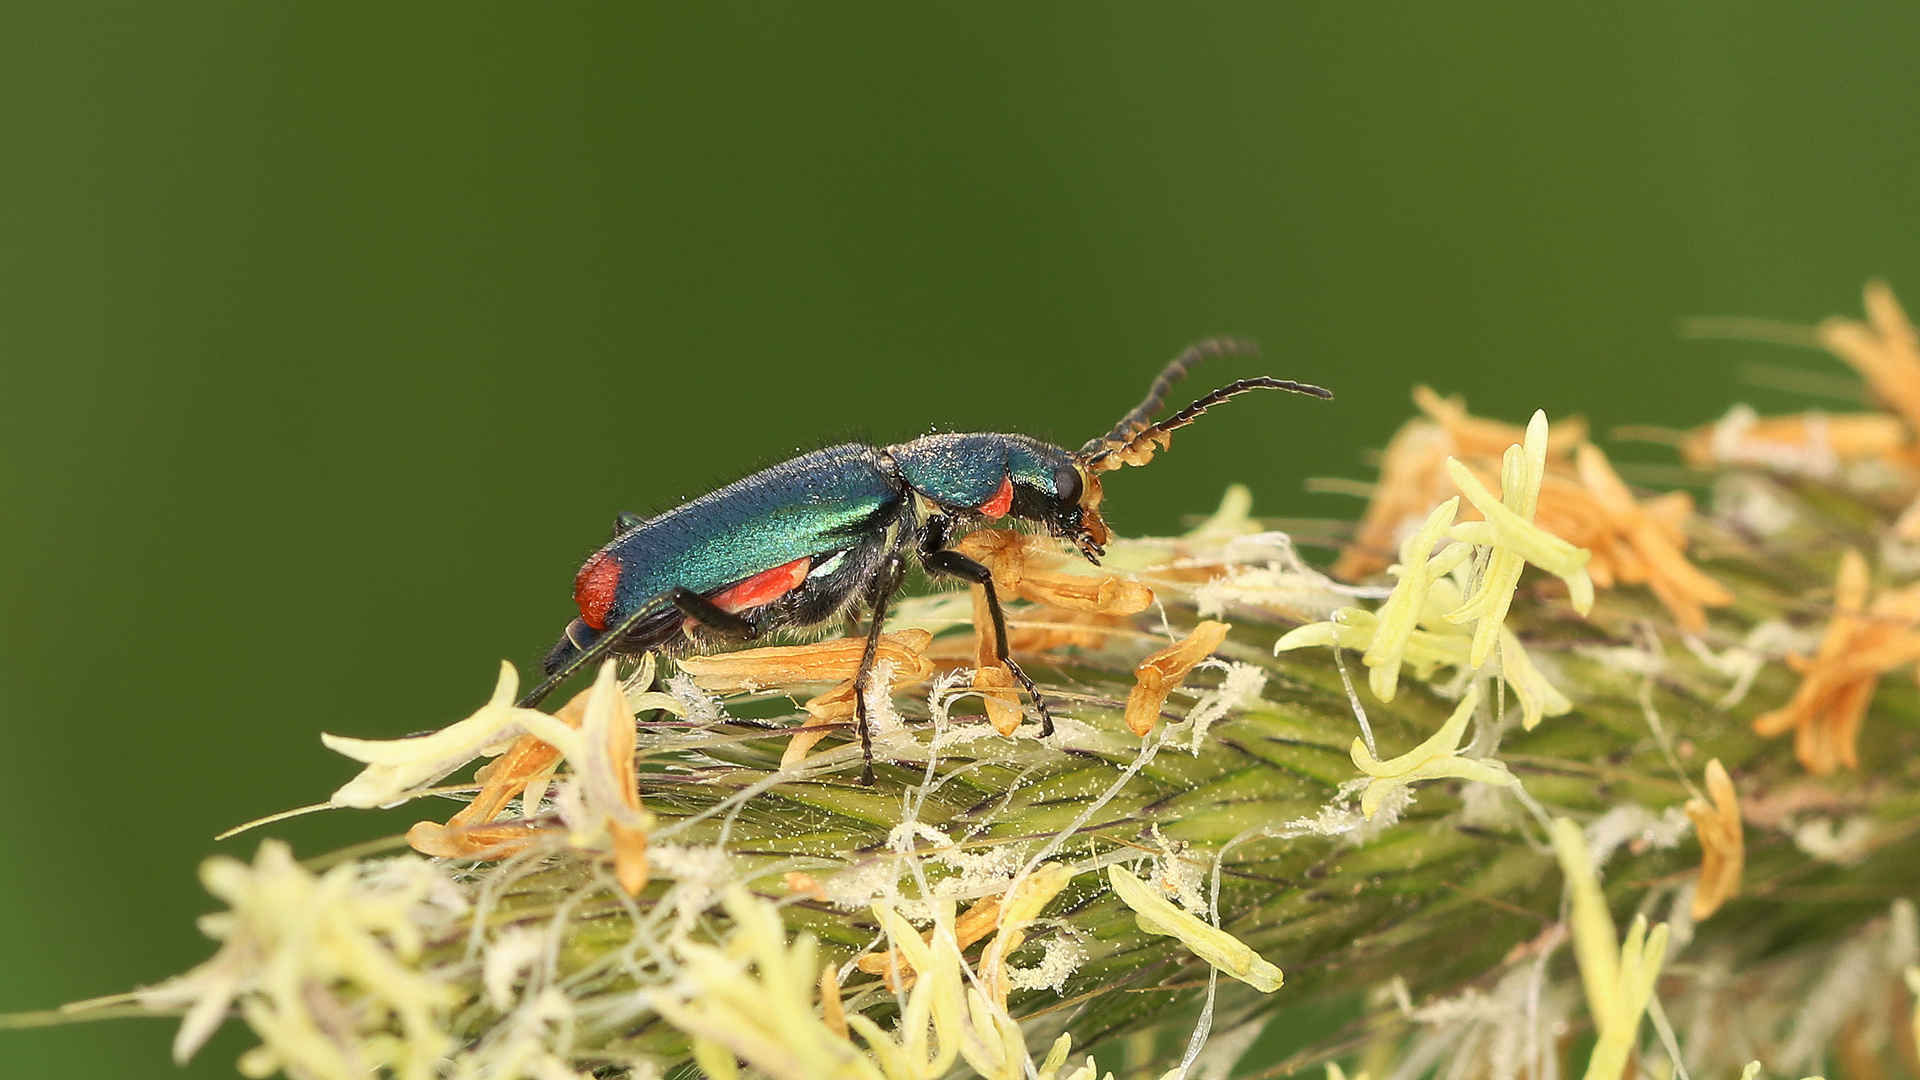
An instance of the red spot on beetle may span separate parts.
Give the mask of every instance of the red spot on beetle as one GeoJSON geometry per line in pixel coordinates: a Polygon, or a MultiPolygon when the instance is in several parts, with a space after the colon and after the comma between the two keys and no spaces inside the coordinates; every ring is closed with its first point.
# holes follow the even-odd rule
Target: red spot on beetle
{"type": "Polygon", "coordinates": [[[992,519],[1004,516],[1009,512],[1013,499],[1013,488],[1010,477],[1003,477],[1002,483],[993,496],[979,507],[978,511],[986,517],[992,519]]]}
{"type": "Polygon", "coordinates": [[[791,562],[754,575],[728,588],[711,598],[713,603],[724,611],[737,612],[765,605],[792,591],[804,581],[811,567],[811,557],[803,557],[791,562]]]}
{"type": "Polygon", "coordinates": [[[592,556],[577,574],[575,585],[575,599],[585,623],[595,630],[603,630],[616,599],[618,583],[622,567],[618,561],[604,550],[592,556]]]}

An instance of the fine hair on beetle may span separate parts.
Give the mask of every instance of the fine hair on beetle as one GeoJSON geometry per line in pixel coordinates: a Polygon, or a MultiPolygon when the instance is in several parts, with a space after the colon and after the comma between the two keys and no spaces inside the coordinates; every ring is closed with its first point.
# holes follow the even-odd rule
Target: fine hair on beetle
{"type": "Polygon", "coordinates": [[[519,702],[534,708],[564,680],[607,657],[647,653],[686,654],[867,615],[865,648],[853,680],[856,721],[865,755],[864,777],[872,776],[872,740],[865,697],[888,608],[914,562],[931,578],[948,577],[982,588],[992,623],[993,655],[1025,689],[1046,736],[1053,734],[1052,717],[1036,686],[1009,655],[1004,614],[990,568],[948,546],[963,533],[1002,519],[1069,541],[1096,566],[1111,536],[1100,511],[1102,473],[1147,462],[1170,442],[1171,434],[1232,397],[1255,390],[1282,390],[1327,399],[1333,394],[1317,386],[1262,375],[1228,383],[1156,422],[1172,386],[1201,360],[1220,355],[1258,355],[1251,342],[1221,337],[1193,344],[1160,370],[1143,400],[1108,431],[1072,451],[1021,434],[935,433],[886,447],[863,441],[832,445],[774,465],[650,518],[620,514],[612,539],[587,559],[574,580],[578,612],[544,661],[545,679],[519,702]]]}

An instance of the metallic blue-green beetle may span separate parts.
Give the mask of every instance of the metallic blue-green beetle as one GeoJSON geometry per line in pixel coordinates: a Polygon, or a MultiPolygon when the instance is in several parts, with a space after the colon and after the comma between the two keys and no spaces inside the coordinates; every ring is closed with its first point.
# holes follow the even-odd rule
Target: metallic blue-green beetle
{"type": "Polygon", "coordinates": [[[1192,346],[1163,369],[1144,401],[1106,434],[1072,452],[1021,435],[984,433],[937,434],[886,447],[854,443],[828,447],[766,469],[650,519],[622,515],[613,539],[589,558],[576,577],[575,596],[580,612],[545,659],[546,678],[519,703],[533,708],[566,678],[609,655],[690,651],[869,613],[865,652],[855,678],[856,716],[871,770],[871,736],[865,716],[865,685],[872,669],[887,609],[913,559],[928,572],[984,586],[997,653],[1032,698],[1046,735],[1053,722],[1039,691],[1007,653],[1004,619],[989,568],[947,547],[955,531],[1009,516],[1071,541],[1096,566],[1110,535],[1099,512],[1101,472],[1145,462],[1177,430],[1229,397],[1260,388],[1332,397],[1320,387],[1267,377],[1240,380],[1214,391],[1158,423],[1150,423],[1170,388],[1194,362],[1220,353],[1253,351],[1243,343],[1218,338],[1192,346]]]}

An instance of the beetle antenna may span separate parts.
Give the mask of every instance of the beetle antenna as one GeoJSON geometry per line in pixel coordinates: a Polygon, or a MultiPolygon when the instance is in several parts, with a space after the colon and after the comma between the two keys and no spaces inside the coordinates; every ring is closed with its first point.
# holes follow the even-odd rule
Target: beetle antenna
{"type": "Polygon", "coordinates": [[[1126,415],[1105,435],[1089,441],[1079,452],[1083,455],[1090,455],[1112,444],[1126,442],[1148,426],[1151,417],[1161,409],[1172,386],[1186,375],[1191,367],[1208,358],[1225,355],[1257,356],[1261,353],[1257,342],[1246,339],[1219,337],[1201,341],[1191,345],[1166,365],[1153,382],[1144,400],[1126,415]]]}
{"type": "Polygon", "coordinates": [[[1196,362],[1212,356],[1258,354],[1258,346],[1252,342],[1234,338],[1216,338],[1194,344],[1169,363],[1155,380],[1141,405],[1127,414],[1108,434],[1090,441],[1074,455],[1092,472],[1109,471],[1127,465],[1144,465],[1157,450],[1169,444],[1171,431],[1188,425],[1212,407],[1242,393],[1260,389],[1278,389],[1331,400],[1333,394],[1320,386],[1263,376],[1239,380],[1203,396],[1161,422],[1149,424],[1147,419],[1160,409],[1171,386],[1196,362]]]}

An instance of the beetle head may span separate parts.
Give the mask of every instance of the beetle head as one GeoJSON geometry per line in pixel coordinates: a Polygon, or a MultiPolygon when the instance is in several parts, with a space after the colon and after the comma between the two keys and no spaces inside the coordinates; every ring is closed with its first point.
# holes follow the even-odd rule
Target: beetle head
{"type": "Polygon", "coordinates": [[[1043,525],[1051,535],[1071,540],[1088,560],[1097,565],[1110,535],[1098,508],[1102,493],[1098,477],[1086,468],[1076,455],[1058,447],[1020,436],[1008,436],[1007,475],[1013,494],[1010,516],[1043,525]]]}
{"type": "Polygon", "coordinates": [[[886,454],[900,477],[922,496],[952,515],[984,521],[1009,517],[1043,526],[1051,535],[1071,540],[1089,560],[1097,563],[1109,535],[1097,508],[1101,493],[1098,480],[1076,453],[1025,436],[993,433],[952,433],[932,435],[886,448],[886,454]]]}

